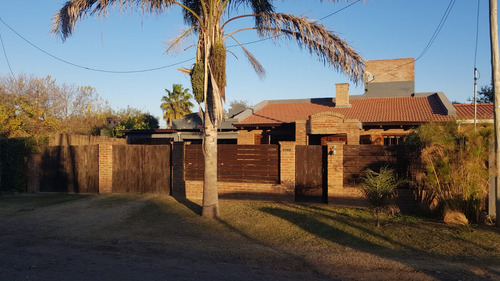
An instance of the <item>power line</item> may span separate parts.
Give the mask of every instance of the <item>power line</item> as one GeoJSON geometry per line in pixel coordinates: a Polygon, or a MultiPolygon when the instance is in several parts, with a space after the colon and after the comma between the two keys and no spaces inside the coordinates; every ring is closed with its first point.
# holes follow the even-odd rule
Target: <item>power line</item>
{"type": "Polygon", "coordinates": [[[8,58],[4,44],[3,39],[1,35],[1,32],[0,34],[0,43],[1,43],[4,55],[6,61],[11,74],[13,78],[17,85],[17,83],[16,78],[13,72],[8,58]]]}
{"type": "MultiPolygon", "coordinates": [[[[100,72],[118,74],[127,74],[148,72],[155,71],[179,65],[190,61],[195,59],[194,57],[183,61],[172,64],[159,67],[139,70],[135,70],[119,71],[102,69],[89,67],[77,64],[66,60],[52,54],[44,50],[33,43],[27,39],[10,26],[0,17],[0,21],[8,28],[24,41],[39,51],[59,61],[72,66],[86,70],[100,72]]],[[[321,18],[316,21],[320,21],[332,16],[352,6],[361,0],[358,0],[340,9],[321,18]]],[[[267,40],[271,39],[271,37],[262,39],[244,43],[240,45],[247,45],[261,42],[267,40]]],[[[239,46],[239,45],[232,45],[227,47],[229,48],[239,46]]],[[[4,53],[5,55],[5,48],[4,53]]],[[[10,63],[9,66],[10,69],[10,63]]]]}
{"type": "Polygon", "coordinates": [[[430,48],[439,34],[447,19],[455,3],[455,0],[450,0],[450,2],[442,17],[431,38],[426,46],[421,53],[415,60],[416,61],[420,59],[430,48]]]}
{"type": "Polygon", "coordinates": [[[480,5],[480,0],[478,0],[477,10],[476,21],[476,29],[475,46],[474,64],[474,68],[476,69],[477,56],[478,44],[479,25],[480,5]]]}
{"type": "Polygon", "coordinates": [[[118,71],[101,69],[89,67],[73,63],[58,57],[42,49],[27,39],[11,27],[4,21],[0,17],[0,22],[1,22],[19,37],[36,49],[45,54],[59,61],[72,66],[83,69],[92,71],[108,73],[121,74],[141,73],[155,71],[171,67],[176,66],[189,61],[193,60],[195,58],[192,58],[179,62],[159,67],[139,70],[118,71]]]}

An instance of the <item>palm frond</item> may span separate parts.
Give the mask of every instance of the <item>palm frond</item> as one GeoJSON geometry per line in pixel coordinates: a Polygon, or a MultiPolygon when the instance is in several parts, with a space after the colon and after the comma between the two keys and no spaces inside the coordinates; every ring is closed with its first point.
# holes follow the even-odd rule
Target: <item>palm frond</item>
{"type": "Polygon", "coordinates": [[[177,52],[183,50],[183,44],[192,34],[195,28],[195,26],[193,26],[188,29],[184,30],[180,35],[172,39],[165,42],[167,46],[165,53],[167,54],[177,52]]]}
{"type": "Polygon", "coordinates": [[[266,72],[264,68],[260,63],[253,55],[253,54],[248,51],[236,38],[232,37],[242,49],[250,63],[259,77],[261,79],[265,78],[266,74],[266,72]]]}
{"type": "Polygon", "coordinates": [[[64,40],[71,35],[74,31],[77,23],[89,16],[97,16],[101,18],[106,17],[109,9],[118,7],[119,10],[132,9],[137,8],[142,10],[143,15],[148,14],[160,14],[175,4],[175,0],[71,0],[66,3],[52,19],[53,25],[51,32],[60,36],[64,40]]]}
{"type": "Polygon", "coordinates": [[[307,49],[311,54],[316,56],[326,65],[331,66],[347,75],[353,82],[359,83],[363,80],[364,66],[364,61],[361,57],[352,47],[333,32],[329,31],[321,24],[317,22],[310,21],[305,17],[299,17],[287,14],[262,14],[263,23],[262,27],[257,27],[259,36],[267,38],[270,37],[275,41],[282,38],[288,39],[297,42],[299,46],[307,49]]]}

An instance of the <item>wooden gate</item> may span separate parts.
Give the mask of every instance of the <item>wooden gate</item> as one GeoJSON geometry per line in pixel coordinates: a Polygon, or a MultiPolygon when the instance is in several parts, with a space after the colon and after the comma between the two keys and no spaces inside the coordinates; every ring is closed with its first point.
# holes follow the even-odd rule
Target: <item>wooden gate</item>
{"type": "Polygon", "coordinates": [[[296,183],[295,190],[295,201],[300,202],[312,202],[327,203],[327,166],[326,168],[327,160],[327,146],[316,146],[298,145],[296,147],[295,182],[296,183]]]}
{"type": "Polygon", "coordinates": [[[112,192],[123,193],[154,193],[169,194],[171,181],[170,157],[171,149],[170,145],[117,145],[113,147],[113,177],[112,192]]]}
{"type": "Polygon", "coordinates": [[[87,145],[85,146],[50,146],[46,148],[42,156],[40,179],[40,191],[45,192],[59,192],[82,193],[98,193],[98,175],[99,171],[98,160],[98,149],[97,145],[87,145]]]}

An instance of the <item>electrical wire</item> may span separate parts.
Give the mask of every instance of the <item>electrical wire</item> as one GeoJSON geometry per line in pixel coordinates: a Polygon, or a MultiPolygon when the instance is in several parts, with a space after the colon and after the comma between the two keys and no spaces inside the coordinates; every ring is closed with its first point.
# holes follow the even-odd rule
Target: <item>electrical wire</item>
{"type": "MultiPolygon", "coordinates": [[[[348,8],[361,1],[362,0],[358,0],[342,8],[323,17],[317,20],[316,20],[312,22],[317,22],[321,21],[338,13],[348,8]]],[[[248,45],[257,43],[269,40],[273,37],[269,37],[267,38],[259,39],[257,40],[244,43],[240,44],[242,45],[237,44],[231,45],[227,47],[230,48],[248,45]]],[[[282,35],[277,35],[280,36],[282,35]]]]}
{"type": "Polygon", "coordinates": [[[476,21],[476,29],[475,46],[474,64],[474,69],[476,69],[477,56],[478,44],[479,25],[480,5],[480,0],[478,0],[477,10],[476,21]]]}
{"type": "Polygon", "coordinates": [[[455,0],[450,0],[450,2],[437,27],[428,43],[421,53],[415,60],[416,61],[418,60],[425,55],[425,54],[431,47],[435,40],[438,36],[448,17],[455,3],[455,0]]]}
{"type": "Polygon", "coordinates": [[[27,43],[36,49],[45,54],[59,61],[72,66],[83,69],[92,71],[108,73],[119,74],[124,74],[141,73],[155,71],[179,65],[183,63],[188,62],[195,59],[194,57],[186,60],[168,65],[153,68],[137,70],[133,70],[119,71],[102,69],[89,67],[77,64],[60,58],[44,50],[31,42],[11,27],[4,21],[0,17],[0,22],[1,22],[19,37],[27,43]]]}
{"type": "MultiPolygon", "coordinates": [[[[138,70],[133,70],[119,71],[102,69],[89,67],[74,63],[61,58],[50,53],[44,50],[33,43],[27,39],[10,26],[0,17],[0,21],[8,28],[24,41],[39,51],[59,61],[72,66],[86,70],[100,72],[118,74],[124,74],[141,73],[155,71],[175,66],[191,61],[195,59],[194,57],[186,60],[168,65],[153,68],[138,70]]],[[[332,16],[352,6],[361,0],[358,0],[336,11],[321,18],[316,21],[320,21],[332,16]]],[[[244,43],[240,45],[247,45],[261,42],[267,40],[271,39],[271,37],[262,39],[244,43]]],[[[238,45],[232,45],[227,48],[237,47],[238,45]]],[[[5,55],[5,48],[4,53],[5,55]]],[[[10,63],[9,66],[10,69],[10,63]]]]}
{"type": "Polygon", "coordinates": [[[0,34],[0,42],[2,46],[4,56],[11,74],[13,78],[17,85],[17,81],[10,64],[7,54],[4,44],[3,39],[1,33],[0,34]]]}

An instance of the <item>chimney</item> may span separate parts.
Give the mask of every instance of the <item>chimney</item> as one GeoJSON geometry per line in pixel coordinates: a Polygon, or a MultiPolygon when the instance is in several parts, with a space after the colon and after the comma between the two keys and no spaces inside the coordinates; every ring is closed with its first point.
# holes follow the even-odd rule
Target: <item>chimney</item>
{"type": "Polygon", "coordinates": [[[336,86],[336,88],[335,107],[349,107],[351,106],[349,100],[349,84],[347,83],[338,83],[334,85],[336,86]]]}

